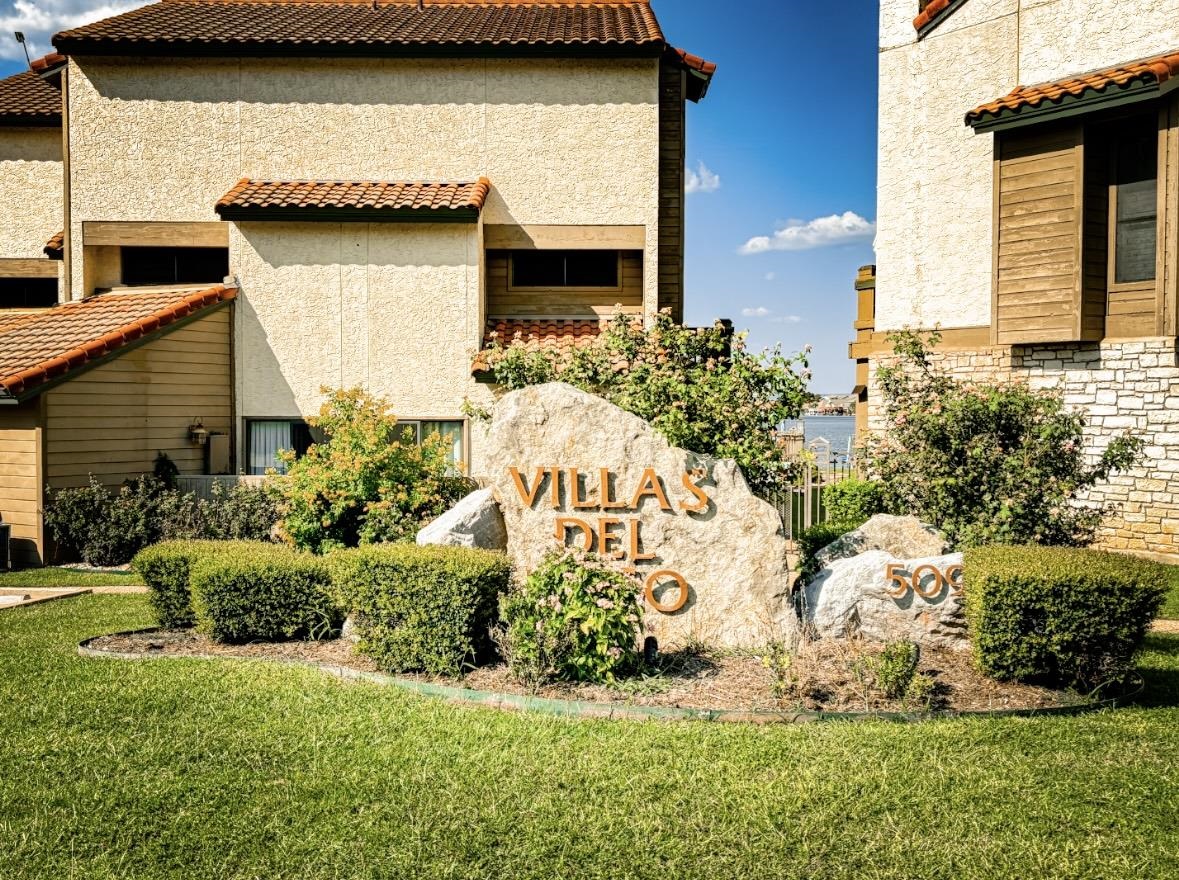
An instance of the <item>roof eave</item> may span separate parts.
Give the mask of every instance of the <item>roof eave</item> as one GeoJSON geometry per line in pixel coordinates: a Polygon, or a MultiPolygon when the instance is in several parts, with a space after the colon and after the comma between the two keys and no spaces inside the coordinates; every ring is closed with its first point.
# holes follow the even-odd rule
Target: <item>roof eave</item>
{"type": "Polygon", "coordinates": [[[304,208],[256,208],[218,205],[214,209],[223,221],[277,222],[393,222],[426,223],[477,223],[480,213],[480,208],[410,209],[377,209],[312,207],[304,208]]]}
{"type": "Polygon", "coordinates": [[[962,6],[967,0],[952,0],[949,4],[930,18],[924,19],[924,15],[919,15],[915,21],[918,42],[922,40],[962,6]]]}
{"type": "Polygon", "coordinates": [[[2,113],[0,117],[0,127],[13,128],[62,128],[62,115],[40,114],[2,113]]]}
{"type": "Polygon", "coordinates": [[[189,314],[141,336],[120,346],[116,349],[98,357],[87,360],[61,374],[13,394],[5,385],[0,384],[0,406],[21,404],[38,397],[58,386],[76,378],[81,374],[110,362],[133,350],[145,345],[233,303],[235,297],[228,297],[199,308],[189,314]]]}
{"type": "Polygon", "coordinates": [[[591,57],[623,58],[659,56],[666,45],[662,39],[630,43],[608,42],[546,43],[505,42],[487,43],[386,43],[380,44],[229,41],[225,42],[98,40],[68,38],[58,34],[54,39],[55,48],[64,55],[86,57],[250,57],[333,58],[337,57],[382,58],[591,57]]]}
{"type": "Polygon", "coordinates": [[[1103,89],[1087,89],[1079,95],[1065,95],[1057,100],[1045,100],[1036,105],[1029,105],[1015,109],[1003,109],[997,113],[967,114],[965,124],[973,128],[975,133],[996,132],[1019,128],[1044,122],[1091,114],[1103,110],[1116,108],[1155,99],[1169,93],[1179,86],[1179,78],[1170,78],[1161,84],[1157,81],[1136,80],[1123,86],[1109,86],[1103,89]]]}

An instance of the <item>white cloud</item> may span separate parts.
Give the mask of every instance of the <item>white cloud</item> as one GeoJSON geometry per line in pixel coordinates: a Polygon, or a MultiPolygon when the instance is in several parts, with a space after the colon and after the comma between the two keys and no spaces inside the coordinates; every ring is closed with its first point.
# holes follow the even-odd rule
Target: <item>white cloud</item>
{"type": "Polygon", "coordinates": [[[768,272],[764,277],[767,282],[773,282],[776,278],[776,272],[768,272]]]}
{"type": "Polygon", "coordinates": [[[685,189],[686,194],[715,192],[722,184],[719,176],[706,167],[703,161],[699,161],[696,171],[688,168],[685,189]]]}
{"type": "Polygon", "coordinates": [[[11,4],[3,3],[4,12],[0,14],[0,59],[24,61],[24,51],[12,36],[14,31],[21,31],[26,35],[30,55],[35,59],[52,51],[51,37],[57,32],[116,15],[146,4],[145,0],[15,0],[11,4]]]}
{"type": "Polygon", "coordinates": [[[875,233],[875,224],[853,212],[849,211],[842,214],[835,214],[807,221],[793,220],[770,236],[758,236],[747,241],[740,249],[740,253],[748,255],[772,251],[799,251],[870,239],[875,233]]]}
{"type": "Polygon", "coordinates": [[[792,324],[799,323],[804,319],[798,315],[783,315],[771,318],[771,321],[777,323],[790,323],[792,324]]]}
{"type": "Polygon", "coordinates": [[[765,317],[770,315],[770,310],[762,306],[757,307],[743,308],[741,313],[745,317],[765,317]]]}

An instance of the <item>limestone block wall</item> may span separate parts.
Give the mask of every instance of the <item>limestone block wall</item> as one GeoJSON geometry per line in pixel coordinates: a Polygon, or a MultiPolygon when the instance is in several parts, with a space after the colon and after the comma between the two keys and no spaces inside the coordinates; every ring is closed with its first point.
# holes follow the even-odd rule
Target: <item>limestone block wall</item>
{"type": "MultiPolygon", "coordinates": [[[[995,347],[972,351],[936,353],[933,360],[962,381],[1016,380],[1026,382],[1031,388],[1055,388],[1061,391],[1065,404],[1088,415],[1085,439],[1094,457],[1115,437],[1128,431],[1142,438],[1147,445],[1140,465],[1095,488],[1083,501],[1110,506],[1113,510],[1098,534],[1098,545],[1108,549],[1179,556],[1179,348],[1174,338],[1153,338],[1141,340],[1052,346],[995,347]]],[[[874,359],[870,365],[869,422],[873,431],[883,430],[885,423],[876,374],[883,361],[874,359]]]]}

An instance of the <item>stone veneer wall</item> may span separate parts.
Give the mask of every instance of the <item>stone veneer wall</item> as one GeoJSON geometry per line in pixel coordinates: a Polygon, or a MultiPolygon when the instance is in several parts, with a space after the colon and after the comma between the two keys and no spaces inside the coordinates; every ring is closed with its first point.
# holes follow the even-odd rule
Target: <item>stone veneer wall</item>
{"type": "MultiPolygon", "coordinates": [[[[1142,463],[1127,474],[1116,475],[1090,492],[1084,501],[1112,506],[1112,512],[1099,532],[1098,544],[1107,549],[1173,555],[1179,555],[1179,348],[1174,338],[1155,338],[1129,341],[1041,346],[996,347],[972,351],[937,352],[932,359],[962,381],[1024,380],[1033,388],[1059,388],[1068,406],[1088,413],[1087,439],[1094,456],[1113,438],[1129,430],[1147,441],[1142,463]]],[[[872,431],[882,430],[884,422],[875,370],[883,363],[875,358],[870,363],[869,424],[872,431]]]]}

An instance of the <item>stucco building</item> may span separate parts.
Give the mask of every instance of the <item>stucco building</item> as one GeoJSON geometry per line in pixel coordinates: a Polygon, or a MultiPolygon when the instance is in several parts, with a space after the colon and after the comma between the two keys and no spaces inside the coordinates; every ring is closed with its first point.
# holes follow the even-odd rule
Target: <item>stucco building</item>
{"type": "MultiPolygon", "coordinates": [[[[76,424],[98,432],[83,439],[121,462],[104,480],[148,470],[158,449],[179,454],[200,427],[225,440],[225,458],[178,455],[182,471],[260,473],[276,464],[275,452],[311,441],[305,420],[320,408],[324,388],[361,385],[387,398],[407,427],[449,437],[457,459],[480,472],[480,428],[464,417],[464,401],[486,405],[494,393],[472,367],[492,331],[556,347],[593,334],[618,305],[632,314],[665,308],[682,317],[685,102],[703,98],[716,66],[669,44],[647,0],[484,2],[480,0],[305,0],[278,2],[167,0],[55,36],[56,53],[19,78],[56,94],[59,118],[45,141],[44,217],[10,212],[0,242],[15,257],[38,257],[60,276],[57,310],[122,299],[115,325],[94,323],[105,344],[53,376],[56,388],[131,348],[165,345],[182,354],[191,382],[165,378],[148,364],[128,389],[107,381],[87,393],[114,393],[109,409],[82,416],[120,425],[76,424]],[[175,395],[162,411],[142,409],[149,388],[175,395]],[[127,305],[127,296],[164,297],[145,312],[127,305]]],[[[29,348],[29,328],[0,327],[0,401],[27,412],[20,430],[37,430],[40,468],[49,448],[62,449],[72,422],[48,435],[52,396],[13,379],[63,355],[52,342],[29,348]]],[[[40,501],[43,474],[21,478],[40,501]]],[[[43,543],[35,520],[26,535],[36,551],[43,543]]],[[[43,313],[35,336],[48,340],[43,313]]]]}
{"type": "Polygon", "coordinates": [[[1100,539],[1110,548],[1174,554],[1179,548],[1179,94],[1179,0],[882,0],[880,35],[879,194],[875,273],[867,266],[857,280],[860,302],[851,354],[857,361],[861,426],[867,430],[879,417],[874,371],[888,353],[887,332],[907,327],[942,329],[940,359],[962,377],[1016,377],[1037,386],[1061,388],[1067,403],[1088,411],[1094,448],[1129,429],[1149,444],[1143,465],[1094,492],[1093,499],[1119,507],[1100,539]]]}

